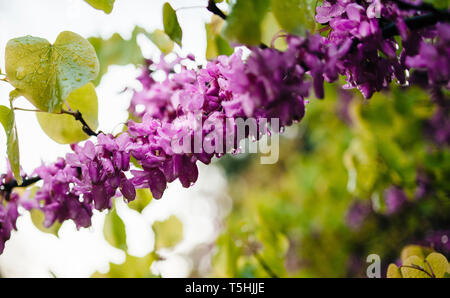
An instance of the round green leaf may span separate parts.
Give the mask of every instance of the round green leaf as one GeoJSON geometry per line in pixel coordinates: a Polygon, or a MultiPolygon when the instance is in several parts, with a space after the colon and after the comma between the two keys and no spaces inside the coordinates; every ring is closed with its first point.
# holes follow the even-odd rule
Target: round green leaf
{"type": "Polygon", "coordinates": [[[436,278],[440,278],[444,277],[445,273],[447,273],[448,268],[449,264],[445,256],[439,253],[433,252],[426,257],[426,260],[431,267],[434,274],[436,278]]]}
{"type": "Polygon", "coordinates": [[[402,278],[402,276],[399,268],[394,264],[390,264],[388,267],[387,274],[387,278],[402,278]]]}
{"type": "MultiPolygon", "coordinates": [[[[50,138],[59,143],[64,144],[70,144],[79,142],[88,139],[89,137],[82,129],[82,124],[70,115],[62,114],[40,113],[36,113],[38,121],[42,129],[50,138]]],[[[84,119],[92,130],[96,130],[98,127],[98,100],[94,86],[91,82],[76,90],[70,94],[67,100],[70,107],[73,111],[80,111],[84,119]]]]}
{"type": "Polygon", "coordinates": [[[62,104],[72,91],[76,90],[97,77],[99,68],[99,63],[93,46],[84,38],[72,32],[66,31],[59,34],[53,46],[45,39],[29,36],[12,39],[7,43],[5,56],[6,64],[6,73],[8,81],[16,88],[20,95],[25,97],[40,110],[52,112],[59,112],[62,104]]]}
{"type": "Polygon", "coordinates": [[[422,259],[425,257],[423,253],[423,250],[421,246],[415,245],[408,245],[402,249],[401,255],[401,259],[404,264],[410,256],[416,256],[422,259]]]}

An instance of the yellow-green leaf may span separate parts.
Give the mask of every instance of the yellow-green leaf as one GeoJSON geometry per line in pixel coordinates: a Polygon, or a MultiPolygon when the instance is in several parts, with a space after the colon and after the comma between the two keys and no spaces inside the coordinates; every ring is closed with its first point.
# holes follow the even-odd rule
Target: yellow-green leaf
{"type": "Polygon", "coordinates": [[[116,208],[113,208],[106,216],[105,220],[104,225],[103,231],[105,239],[113,246],[117,248],[121,249],[125,251],[127,250],[125,225],[122,220],[117,213],[116,208]]]}
{"type": "Polygon", "coordinates": [[[160,222],[155,222],[152,227],[154,231],[155,235],[155,250],[162,248],[169,248],[174,246],[183,239],[183,226],[180,220],[176,216],[172,215],[167,220],[160,222]]]}
{"type": "Polygon", "coordinates": [[[107,14],[111,13],[114,5],[115,0],[85,0],[87,3],[96,9],[104,11],[107,14]]]}
{"type": "Polygon", "coordinates": [[[71,92],[83,86],[97,77],[99,68],[98,60],[93,46],[84,38],[73,32],[66,31],[59,34],[53,46],[46,39],[28,36],[12,39],[7,44],[5,58],[7,79],[17,90],[19,94],[25,97],[41,111],[59,112],[62,104],[71,92]]]}
{"type": "Polygon", "coordinates": [[[18,138],[17,133],[17,129],[15,124],[15,120],[14,111],[6,106],[0,105],[0,122],[4,128],[6,134],[7,142],[7,153],[8,159],[10,163],[11,169],[18,184],[20,185],[22,182],[22,178],[20,174],[20,159],[18,138]]]}
{"type": "Polygon", "coordinates": [[[141,33],[146,33],[144,29],[136,26],[133,31],[130,39],[125,39],[120,35],[116,33],[112,35],[109,39],[103,39],[99,37],[91,37],[88,39],[95,49],[100,63],[99,75],[94,81],[95,86],[99,84],[103,75],[106,73],[110,65],[125,65],[132,64],[137,65],[142,63],[144,59],[140,47],[137,42],[137,36],[141,33]]]}
{"type": "Polygon", "coordinates": [[[176,12],[169,3],[166,2],[163,7],[163,18],[164,30],[167,35],[175,42],[181,47],[182,45],[182,30],[178,21],[177,17],[176,12]]]}
{"type": "Polygon", "coordinates": [[[271,7],[276,19],[283,29],[284,29],[291,33],[298,34],[304,34],[308,30],[313,30],[316,23],[314,19],[314,1],[308,0],[271,0],[271,7]]]}
{"type": "MultiPolygon", "coordinates": [[[[63,144],[70,144],[79,142],[88,139],[89,137],[82,129],[83,125],[72,116],[66,114],[36,113],[37,118],[40,125],[44,132],[52,139],[56,142],[63,144]]],[[[84,119],[91,129],[95,131],[98,127],[98,100],[94,86],[91,82],[72,92],[67,99],[67,101],[71,109],[80,111],[84,119]]]]}
{"type": "Polygon", "coordinates": [[[226,40],[220,35],[224,22],[220,17],[213,15],[210,23],[205,24],[205,26],[207,37],[207,41],[206,58],[209,60],[213,59],[220,55],[230,55],[235,51],[226,40]]]}
{"type": "Polygon", "coordinates": [[[408,245],[402,249],[401,256],[401,260],[403,263],[411,256],[416,256],[420,258],[420,259],[424,259],[425,258],[422,247],[417,245],[408,245]]]}
{"type": "Polygon", "coordinates": [[[402,276],[399,268],[394,264],[390,264],[388,267],[387,274],[387,278],[402,278],[402,276]]]}
{"type": "Polygon", "coordinates": [[[52,226],[48,228],[44,226],[45,215],[41,210],[37,209],[32,209],[30,212],[31,218],[33,223],[36,228],[45,233],[54,234],[52,235],[58,236],[58,232],[61,226],[61,223],[57,221],[54,222],[52,226]]]}
{"type": "Polygon", "coordinates": [[[163,30],[157,29],[151,33],[146,34],[146,35],[159,49],[162,53],[167,54],[171,53],[174,47],[174,43],[170,38],[163,30]]]}
{"type": "Polygon", "coordinates": [[[150,203],[152,199],[152,195],[149,189],[136,189],[136,196],[135,200],[134,200],[129,203],[128,202],[128,207],[139,212],[142,212],[145,207],[150,203]]]}
{"type": "Polygon", "coordinates": [[[235,1],[230,13],[227,18],[223,31],[224,36],[231,42],[252,45],[259,45],[261,41],[261,23],[269,7],[269,0],[239,0],[235,1]]]}
{"type": "Polygon", "coordinates": [[[401,273],[404,278],[430,278],[430,274],[429,269],[426,265],[424,261],[424,259],[420,258],[417,256],[413,255],[413,256],[408,257],[405,262],[403,262],[401,269],[401,273]]]}
{"type": "Polygon", "coordinates": [[[447,273],[448,268],[449,264],[445,256],[439,253],[433,252],[426,257],[426,260],[431,267],[434,275],[436,278],[440,278],[444,277],[445,273],[447,273]]]}

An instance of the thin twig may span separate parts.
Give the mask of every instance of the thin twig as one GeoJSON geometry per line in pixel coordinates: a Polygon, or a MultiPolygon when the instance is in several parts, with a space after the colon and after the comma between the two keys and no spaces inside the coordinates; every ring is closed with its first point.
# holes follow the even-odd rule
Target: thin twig
{"type": "Polygon", "coordinates": [[[6,193],[5,197],[6,201],[9,201],[10,195],[13,189],[18,187],[20,188],[29,186],[41,180],[42,178],[38,176],[33,177],[29,178],[23,177],[23,179],[22,184],[18,185],[17,180],[13,179],[7,183],[0,185],[0,193],[6,193]]]}
{"type": "Polygon", "coordinates": [[[419,270],[419,271],[423,272],[432,278],[433,278],[435,277],[421,267],[417,265],[401,265],[400,268],[402,267],[414,269],[419,270]]]}
{"type": "MultiPolygon", "coordinates": [[[[416,30],[424,28],[435,24],[441,21],[450,22],[450,13],[446,11],[439,11],[437,12],[433,12],[405,19],[404,21],[410,30],[416,30]]],[[[389,38],[399,34],[399,31],[395,23],[390,23],[382,29],[382,33],[384,38],[389,38]]]]}
{"type": "Polygon", "coordinates": [[[60,114],[67,114],[72,116],[83,125],[83,131],[89,136],[98,136],[99,133],[96,132],[92,130],[84,119],[80,111],[71,111],[61,110],[60,114]]]}
{"type": "Polygon", "coordinates": [[[257,252],[254,252],[253,254],[255,258],[256,258],[258,262],[261,266],[271,278],[278,278],[278,275],[273,272],[273,271],[264,260],[257,252]]]}
{"type": "Polygon", "coordinates": [[[227,17],[217,6],[214,0],[209,0],[208,3],[207,10],[220,17],[224,20],[228,19],[227,18],[227,17]]]}

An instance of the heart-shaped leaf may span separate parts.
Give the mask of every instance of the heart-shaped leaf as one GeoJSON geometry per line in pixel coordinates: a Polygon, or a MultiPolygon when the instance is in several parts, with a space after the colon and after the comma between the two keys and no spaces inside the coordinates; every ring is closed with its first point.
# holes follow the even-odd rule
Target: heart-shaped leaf
{"type": "Polygon", "coordinates": [[[429,254],[426,258],[426,262],[428,263],[431,268],[432,272],[436,278],[442,278],[446,274],[448,270],[449,264],[445,256],[439,253],[434,252],[429,254]]]}
{"type": "Polygon", "coordinates": [[[66,31],[59,34],[53,46],[45,39],[29,36],[12,39],[7,44],[5,57],[6,61],[6,73],[8,81],[16,88],[20,95],[25,97],[40,110],[52,112],[59,112],[62,104],[67,98],[71,92],[83,86],[97,77],[99,69],[99,63],[93,46],[84,38],[73,32],[66,31]]]}

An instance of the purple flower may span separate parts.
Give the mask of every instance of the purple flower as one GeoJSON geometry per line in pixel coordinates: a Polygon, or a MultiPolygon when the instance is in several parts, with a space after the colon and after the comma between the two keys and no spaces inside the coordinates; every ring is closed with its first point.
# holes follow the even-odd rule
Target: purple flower
{"type": "Polygon", "coordinates": [[[347,212],[346,218],[346,222],[347,226],[355,230],[360,228],[372,210],[370,204],[366,202],[355,201],[349,208],[347,212]]]}
{"type": "Polygon", "coordinates": [[[398,187],[392,186],[387,189],[386,189],[384,194],[385,198],[386,208],[386,213],[390,215],[393,214],[397,213],[403,206],[407,201],[407,199],[406,195],[402,189],[398,187]]]}
{"type": "Polygon", "coordinates": [[[18,195],[14,194],[6,204],[6,208],[3,204],[3,199],[0,200],[0,255],[3,251],[5,246],[5,242],[10,239],[11,233],[12,230],[16,230],[16,222],[19,215],[17,210],[18,206],[16,201],[18,200],[18,195]]]}

